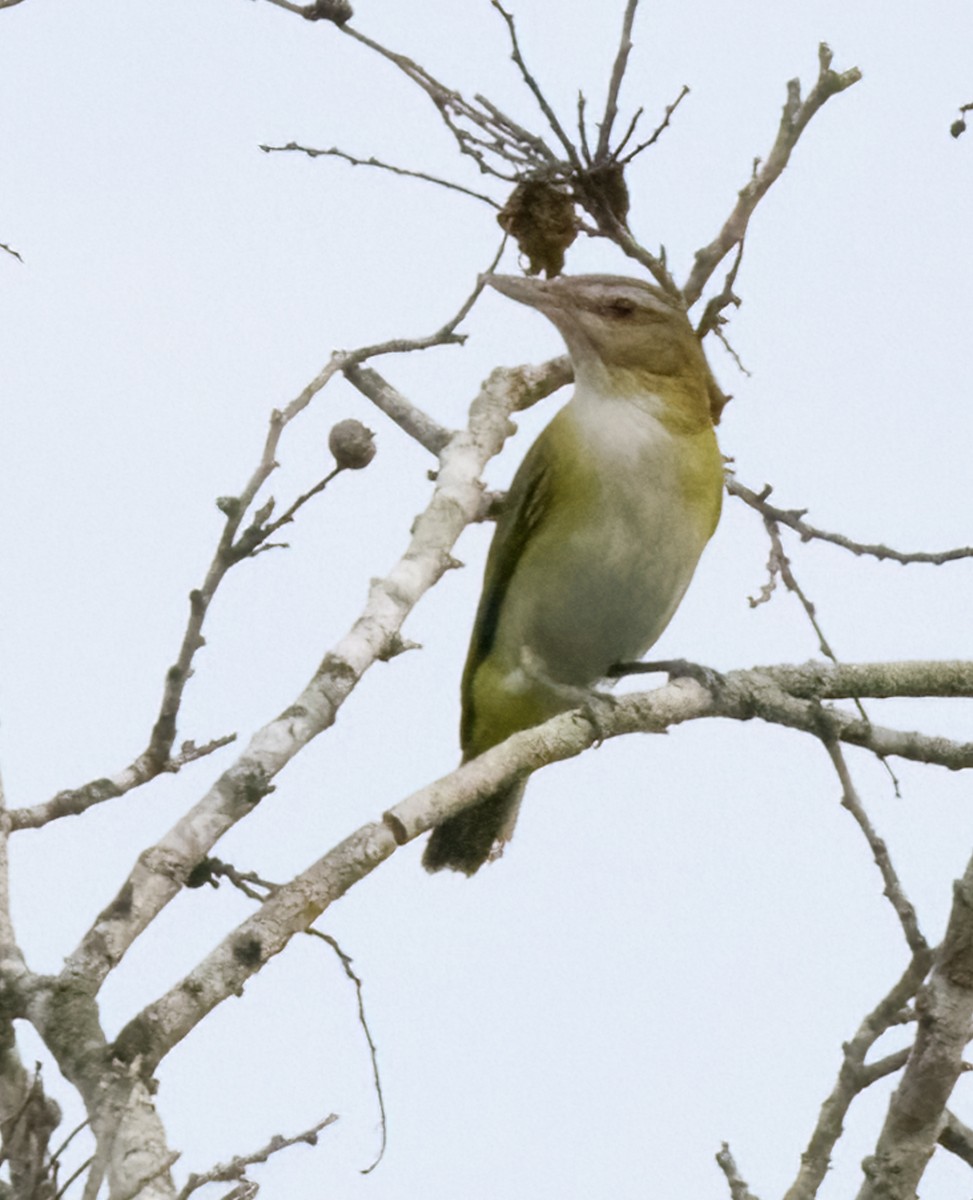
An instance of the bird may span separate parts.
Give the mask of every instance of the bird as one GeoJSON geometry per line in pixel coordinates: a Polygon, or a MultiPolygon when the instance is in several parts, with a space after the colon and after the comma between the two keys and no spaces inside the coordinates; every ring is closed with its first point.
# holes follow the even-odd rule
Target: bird
{"type": "MultiPolygon", "coordinates": [[[[639,659],[657,641],[677,609],[721,514],[723,464],[714,429],[722,398],[681,299],[644,280],[612,275],[563,275],[548,280],[492,274],[484,280],[505,297],[538,310],[556,326],[566,344],[574,369],[574,395],[537,437],[516,473],[496,524],[462,680],[461,750],[465,763],[513,734],[575,707],[616,664],[639,659]]],[[[520,779],[433,828],[422,862],[430,873],[447,868],[470,875],[499,855],[512,834],[525,786],[520,779]]]]}

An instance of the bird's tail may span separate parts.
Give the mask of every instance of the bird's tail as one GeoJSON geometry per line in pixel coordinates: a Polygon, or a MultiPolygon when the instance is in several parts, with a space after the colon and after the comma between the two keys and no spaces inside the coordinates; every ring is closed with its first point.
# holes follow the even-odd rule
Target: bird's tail
{"type": "Polygon", "coordinates": [[[433,830],[423,855],[422,864],[430,873],[446,868],[462,872],[471,877],[486,861],[499,857],[505,844],[512,836],[525,785],[521,782],[517,782],[442,823],[433,830]]]}

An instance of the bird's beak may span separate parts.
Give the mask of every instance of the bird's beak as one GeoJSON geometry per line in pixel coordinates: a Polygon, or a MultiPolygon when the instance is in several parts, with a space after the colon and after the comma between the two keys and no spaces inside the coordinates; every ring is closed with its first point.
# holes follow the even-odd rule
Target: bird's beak
{"type": "Polygon", "coordinates": [[[486,274],[480,276],[480,281],[511,299],[529,306],[541,309],[551,307],[552,299],[549,282],[531,278],[498,274],[486,274]]]}

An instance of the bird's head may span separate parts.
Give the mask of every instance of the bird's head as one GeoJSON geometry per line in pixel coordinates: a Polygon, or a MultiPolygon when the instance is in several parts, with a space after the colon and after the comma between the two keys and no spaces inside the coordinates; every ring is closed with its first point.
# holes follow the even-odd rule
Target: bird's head
{"type": "Polygon", "coordinates": [[[663,388],[667,379],[689,384],[696,382],[707,392],[712,377],[697,338],[681,303],[652,284],[634,278],[606,275],[561,276],[550,280],[491,274],[484,280],[505,296],[539,310],[558,328],[564,339],[573,362],[577,385],[605,392],[638,392],[663,388]]]}

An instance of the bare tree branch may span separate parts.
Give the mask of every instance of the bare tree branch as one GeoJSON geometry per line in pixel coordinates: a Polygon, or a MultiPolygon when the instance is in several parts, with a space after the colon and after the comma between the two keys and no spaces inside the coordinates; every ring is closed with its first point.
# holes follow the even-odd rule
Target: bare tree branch
{"type": "Polygon", "coordinates": [[[317,1145],[319,1135],[321,1131],[338,1120],[337,1114],[332,1113],[311,1128],[289,1138],[277,1134],[261,1149],[250,1154],[235,1157],[226,1164],[219,1164],[202,1174],[191,1174],[185,1185],[178,1194],[177,1200],[186,1200],[196,1190],[211,1183],[245,1179],[248,1166],[266,1162],[273,1155],[298,1144],[317,1145]]]}
{"type": "Polygon", "coordinates": [[[464,194],[482,201],[496,209],[500,209],[501,205],[491,197],[451,181],[423,172],[400,167],[386,163],[373,157],[362,159],[334,147],[327,149],[316,149],[291,142],[282,146],[260,145],[260,149],[266,153],[283,152],[300,152],[312,158],[327,156],[340,158],[354,166],[363,165],[381,169],[397,175],[419,179],[464,194]]]}
{"type": "Polygon", "coordinates": [[[615,159],[621,166],[625,166],[646,149],[654,145],[664,131],[670,124],[672,116],[681,103],[690,92],[689,86],[684,84],[673,102],[665,108],[663,119],[656,127],[650,136],[622,157],[622,152],[634,131],[635,125],[642,110],[637,110],[628,130],[614,152],[615,159]]]}
{"type": "Polygon", "coordinates": [[[361,1174],[370,1174],[382,1160],[386,1151],[388,1130],[386,1109],[378,1062],[378,1052],[368,1022],[364,1004],[363,983],[361,979],[353,969],[351,957],[344,951],[334,937],[314,928],[309,928],[306,932],[311,936],[321,939],[332,948],[341,963],[346,975],[352,982],[356,990],[359,1023],[365,1035],[369,1050],[374,1086],[379,1108],[381,1137],[379,1149],[374,1159],[367,1168],[362,1169],[361,1174]]]}
{"type": "Polygon", "coordinates": [[[409,401],[374,369],[352,365],[344,369],[344,374],[350,383],[405,432],[433,455],[438,455],[448,443],[452,432],[409,401]]]}
{"type": "Polygon", "coordinates": [[[963,1122],[951,1111],[947,1110],[945,1116],[945,1122],[939,1137],[939,1143],[946,1149],[973,1167],[973,1130],[963,1122]]]}
{"type": "MultiPolygon", "coordinates": [[[[125,1061],[137,1050],[143,1061],[152,1067],[214,1007],[236,993],[263,964],[284,949],[292,936],[307,929],[332,903],[404,844],[466,807],[544,765],[574,757],[607,739],[635,732],[660,732],[689,720],[717,717],[739,720],[760,719],[820,736],[823,712],[833,736],[848,743],[955,767],[973,767],[973,743],[961,744],[877,727],[814,701],[797,700],[774,684],[771,668],[728,673],[711,692],[694,680],[680,679],[653,691],[619,696],[596,721],[585,709],[564,713],[539,726],[520,732],[386,811],[382,821],[364,825],[266,900],[261,909],[234,930],[174,988],[151,1004],[129,1023],[116,1042],[113,1051],[125,1061]]],[[[860,679],[881,676],[882,664],[859,664],[854,670],[860,679]]],[[[973,664],[965,664],[965,695],[973,696],[973,664]]],[[[843,668],[831,668],[839,687],[843,668]]],[[[883,694],[889,694],[888,680],[879,685],[883,694]]],[[[910,672],[905,670],[902,677],[908,685],[910,672]]]]}
{"type": "Polygon", "coordinates": [[[833,96],[845,90],[860,80],[861,72],[857,67],[840,74],[831,70],[832,52],[823,42],[819,48],[819,73],[815,84],[805,100],[801,101],[800,80],[794,79],[787,84],[787,97],[776,139],[766,161],[741,191],[737,203],[717,237],[707,246],[696,253],[694,266],[682,290],[688,306],[692,306],[699,298],[707,282],[725,255],[744,237],[750,218],[759,202],[783,171],[805,127],[820,108],[833,96]]]}
{"type": "MultiPolygon", "coordinates": [[[[172,756],[179,711],[196,652],[205,644],[201,628],[218,589],[230,568],[252,555],[321,485],[307,494],[275,523],[268,523],[274,502],[264,505],[241,533],[242,521],[262,486],[277,467],[276,454],[282,431],[295,419],[338,372],[354,371],[363,361],[384,355],[419,351],[442,345],[461,344],[465,337],[455,331],[482,293],[485,283],[482,276],[454,315],[436,332],[421,337],[392,339],[347,351],[335,351],[329,362],[285,409],[273,411],[260,462],[239,496],[219,498],[218,505],[226,521],[202,585],[190,593],[190,613],[177,658],[166,674],[160,709],[147,748],[116,776],[94,780],[80,787],[61,792],[45,803],[10,813],[10,829],[35,828],[60,817],[79,814],[96,804],[125,795],[163,773],[175,773],[183,766],[235,740],[235,734],[216,739],[199,748],[189,740],[178,755],[172,756]]],[[[432,429],[434,422],[398,396],[397,418],[403,427],[432,429]]],[[[490,267],[497,262],[502,246],[490,267]]]]}
{"type": "Polygon", "coordinates": [[[716,1161],[724,1175],[729,1186],[731,1200],[757,1200],[756,1196],[751,1192],[747,1183],[740,1173],[728,1143],[723,1142],[721,1149],[715,1156],[716,1161]]]}
{"type": "Polygon", "coordinates": [[[619,46],[612,69],[606,100],[605,110],[599,133],[596,154],[596,160],[606,159],[609,155],[611,134],[618,110],[617,106],[618,98],[632,46],[631,34],[638,5],[638,0],[627,0],[623,21],[619,46]]]}
{"type": "MultiPolygon", "coordinates": [[[[523,392],[543,388],[545,375],[534,368],[493,371],[471,408],[469,430],[455,434],[441,453],[436,487],[426,511],[416,520],[407,551],[386,578],[373,581],[365,609],[346,635],[324,659],[305,688],[285,711],[256,732],[239,758],[156,846],[145,850],[115,900],[97,919],[76,950],[67,958],[64,973],[67,979],[84,978],[96,989],[138,935],[179,890],[193,869],[220,837],[272,790],[274,777],[307,744],[332,725],[338,710],[368,667],[396,652],[400,626],[419,599],[454,563],[448,552],[467,523],[477,518],[482,494],[478,477],[487,461],[501,448],[510,430],[508,416],[523,392]]],[[[349,360],[336,355],[335,370],[349,360]]]]}
{"type": "MultiPolygon", "coordinates": [[[[861,1069],[861,1081],[863,1088],[902,1070],[908,1060],[911,1048],[906,1046],[871,1063],[864,1064],[861,1069]]],[[[914,1014],[909,1018],[914,1021],[914,1014]]]]}
{"type": "Polygon", "coordinates": [[[50,1138],[62,1119],[59,1105],[46,1095],[38,1063],[31,1077],[23,1067],[15,1045],[13,1023],[4,1019],[0,1035],[0,1162],[8,1165],[13,1197],[34,1200],[52,1200],[56,1187],[57,1163],[50,1150],[50,1138]]]}
{"type": "Polygon", "coordinates": [[[792,696],[799,698],[836,699],[911,697],[961,698],[973,695],[973,663],[961,661],[935,661],[909,660],[876,664],[829,664],[813,661],[797,666],[775,666],[754,668],[792,696]]]}
{"type": "Polygon", "coordinates": [[[445,86],[410,58],[392,51],[347,24],[342,27],[342,32],[363,44],[391,62],[428,95],[456,142],[460,153],[471,157],[475,160],[481,172],[514,183],[525,170],[558,169],[559,158],[543,140],[522,127],[485,98],[478,95],[471,104],[459,92],[445,86]],[[513,172],[502,169],[495,164],[497,159],[514,168],[513,172]]]}
{"type": "Polygon", "coordinates": [[[183,743],[179,753],[170,757],[160,768],[143,753],[131,764],[114,776],[94,780],[78,788],[61,791],[47,801],[34,806],[10,810],[9,825],[11,831],[40,827],[61,817],[81,814],[93,806],[121,796],[147,783],[162,773],[177,773],[186,765],[205,757],[236,740],[236,734],[231,734],[210,741],[201,747],[190,741],[183,743]]]}
{"type": "Polygon", "coordinates": [[[902,1078],[892,1097],[874,1155],[862,1162],[865,1178],[857,1200],[914,1200],[919,1181],[947,1123],[946,1105],[963,1067],[963,1056],[973,1021],[973,858],[954,888],[953,904],[945,936],[929,978],[917,997],[918,1033],[902,1078]]]}
{"type": "MultiPolygon", "coordinates": [[[[912,959],[903,975],[873,1010],[865,1017],[852,1039],[843,1045],[843,1059],[834,1088],[822,1106],[817,1123],[801,1159],[801,1167],[795,1179],[782,1200],[814,1200],[830,1166],[831,1155],[843,1131],[845,1117],[855,1097],[878,1077],[864,1062],[867,1054],[882,1035],[897,1023],[904,1007],[916,994],[931,965],[932,953],[927,949],[912,959]]],[[[896,1054],[894,1058],[895,1070],[903,1065],[896,1054]]]]}
{"type": "MultiPolygon", "coordinates": [[[[421,445],[435,455],[439,454],[450,438],[451,432],[417,408],[372,368],[350,367],[345,370],[345,377],[363,394],[421,445]]],[[[573,377],[573,370],[568,356],[560,356],[537,367],[539,386],[527,390],[518,401],[515,411],[522,411],[570,382],[573,377]]]]}
{"type": "Polygon", "coordinates": [[[938,552],[916,551],[899,551],[881,544],[864,543],[852,539],[842,534],[825,531],[809,524],[804,519],[808,509],[782,509],[768,503],[772,488],[768,484],[758,493],[746,487],[732,473],[726,476],[726,488],[728,493],[740,499],[767,518],[796,532],[804,542],[815,540],[827,542],[848,550],[858,556],[870,556],[882,560],[892,560],[903,564],[918,563],[937,565],[973,557],[973,545],[938,552]]]}
{"type": "MultiPolygon", "coordinates": [[[[787,589],[798,598],[808,620],[817,635],[821,652],[835,664],[839,663],[838,657],[832,648],[817,617],[816,608],[796,579],[789,558],[784,551],[779,526],[772,520],[764,516],[764,525],[771,541],[770,572],[770,583],[763,591],[761,601],[755,601],[751,598],[751,607],[767,599],[773,589],[775,577],[779,574],[787,589]]],[[[869,718],[860,698],[854,697],[854,703],[863,721],[868,722],[869,718]]],[[[883,761],[898,795],[898,781],[888,762],[883,761]]]]}
{"type": "Polygon", "coordinates": [[[900,923],[908,945],[914,957],[928,955],[929,947],[919,928],[917,916],[914,907],[906,895],[898,875],[893,866],[885,841],[879,837],[866,812],[852,780],[844,755],[838,743],[825,731],[822,739],[838,775],[842,788],[842,805],[849,811],[864,835],[883,879],[885,894],[893,908],[900,923]]]}
{"type": "Polygon", "coordinates": [[[576,169],[580,169],[581,164],[574,146],[561,125],[556,115],[533,76],[527,67],[520,48],[514,19],[511,13],[504,9],[498,0],[490,0],[492,7],[500,13],[507,25],[512,45],[512,58],[519,68],[524,81],[535,97],[552,131],[560,142],[571,165],[576,169]]]}

